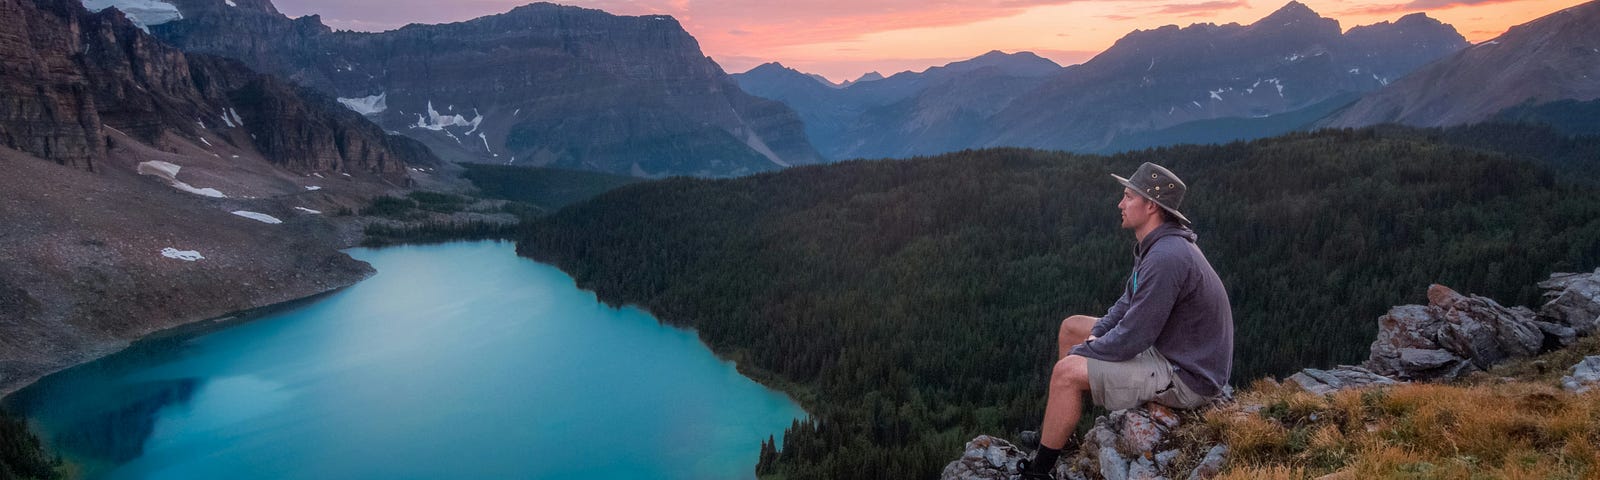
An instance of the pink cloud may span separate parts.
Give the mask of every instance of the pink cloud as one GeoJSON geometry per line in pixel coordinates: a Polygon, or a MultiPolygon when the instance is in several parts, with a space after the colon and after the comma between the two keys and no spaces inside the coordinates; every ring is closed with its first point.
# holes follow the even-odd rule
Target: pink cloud
{"type": "Polygon", "coordinates": [[[1393,4],[1367,4],[1339,12],[1340,15],[1368,15],[1441,10],[1459,7],[1477,6],[1515,2],[1524,0],[1413,0],[1407,3],[1393,4]]]}
{"type": "Polygon", "coordinates": [[[1208,15],[1220,11],[1229,10],[1244,7],[1248,7],[1248,3],[1243,0],[1232,1],[1228,0],[1218,0],[1192,4],[1174,4],[1162,5],[1153,12],[1160,14],[1189,14],[1186,16],[1191,16],[1197,14],[1208,15]]]}

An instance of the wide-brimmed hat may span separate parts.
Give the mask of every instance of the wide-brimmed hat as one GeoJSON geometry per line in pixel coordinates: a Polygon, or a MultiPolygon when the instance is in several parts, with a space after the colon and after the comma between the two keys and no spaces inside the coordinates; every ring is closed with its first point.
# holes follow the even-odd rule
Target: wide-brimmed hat
{"type": "Polygon", "coordinates": [[[1155,203],[1185,225],[1192,223],[1179,211],[1187,186],[1174,174],[1166,168],[1146,161],[1136,171],[1131,178],[1124,178],[1111,173],[1119,182],[1155,203]]]}

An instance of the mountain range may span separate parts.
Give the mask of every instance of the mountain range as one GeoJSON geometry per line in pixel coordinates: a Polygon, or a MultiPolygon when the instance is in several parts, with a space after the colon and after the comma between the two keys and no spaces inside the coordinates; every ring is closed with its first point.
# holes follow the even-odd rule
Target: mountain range
{"type": "Polygon", "coordinates": [[[1323,122],[1321,126],[1350,127],[1382,123],[1397,123],[1419,126],[1446,126],[1486,121],[1508,109],[1545,104],[1564,100],[1585,101],[1600,98],[1600,28],[1600,2],[1589,2],[1562,10],[1510,29],[1499,37],[1481,43],[1429,65],[1383,89],[1366,96],[1323,122]]]}
{"type": "Polygon", "coordinates": [[[1291,2],[1253,24],[1197,24],[1181,28],[1173,25],[1130,33],[1104,52],[1080,65],[1054,69],[1029,52],[1007,55],[998,52],[917,74],[906,72],[882,81],[858,82],[836,89],[817,89],[797,81],[802,74],[768,64],[736,77],[749,92],[789,103],[806,119],[813,142],[829,159],[915,156],[975,147],[1013,146],[1093,152],[1123,149],[1143,134],[1205,125],[1201,122],[1249,120],[1276,116],[1309,117],[1292,126],[1303,125],[1430,62],[1469,45],[1454,28],[1420,13],[1343,32],[1337,20],[1324,18],[1301,3],[1291,2]]]}
{"type": "Polygon", "coordinates": [[[292,19],[278,12],[268,0],[171,0],[180,17],[148,26],[151,33],[183,49],[237,59],[260,71],[275,74],[334,97],[387,130],[419,140],[446,160],[570,168],[648,177],[670,175],[730,176],[820,162],[794,113],[780,103],[744,94],[675,19],[667,16],[616,16],[598,10],[539,3],[464,22],[438,25],[415,24],[382,33],[332,31],[315,15],[292,19]]]}

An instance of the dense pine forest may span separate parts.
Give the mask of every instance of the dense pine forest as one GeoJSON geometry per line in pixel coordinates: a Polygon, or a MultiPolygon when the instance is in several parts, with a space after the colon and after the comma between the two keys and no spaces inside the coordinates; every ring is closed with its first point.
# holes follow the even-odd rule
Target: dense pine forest
{"type": "Polygon", "coordinates": [[[1378,317],[1393,305],[1423,302],[1426,286],[1436,282],[1511,304],[1539,304],[1533,284],[1553,271],[1593,270],[1600,262],[1600,193],[1590,188],[1597,137],[1568,138],[1547,127],[1483,125],[1450,131],[1390,128],[1302,133],[1229,145],[1158,148],[1108,157],[1016,149],[968,151],[902,161],[853,161],[728,180],[672,179],[622,187],[532,223],[518,252],[559,266],[609,302],[641,305],[666,322],[695,328],[714,351],[737,362],[750,376],[793,393],[813,416],[788,430],[779,445],[764,445],[757,473],[784,478],[931,478],[974,434],[1008,434],[1038,426],[1059,320],[1073,314],[1101,315],[1116,296],[1131,266],[1132,234],[1118,229],[1119,186],[1107,173],[1129,174],[1144,160],[1167,165],[1190,184],[1184,211],[1194,221],[1200,244],[1228,287],[1236,320],[1235,385],[1304,368],[1363,360],[1378,317]]]}

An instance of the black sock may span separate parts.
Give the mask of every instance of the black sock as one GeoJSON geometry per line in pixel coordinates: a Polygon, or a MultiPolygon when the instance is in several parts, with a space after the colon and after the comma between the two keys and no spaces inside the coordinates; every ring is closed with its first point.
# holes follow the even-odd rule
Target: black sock
{"type": "Polygon", "coordinates": [[[1028,473],[1049,473],[1053,468],[1061,453],[1061,449],[1055,449],[1041,445],[1028,465],[1028,473]]]}

